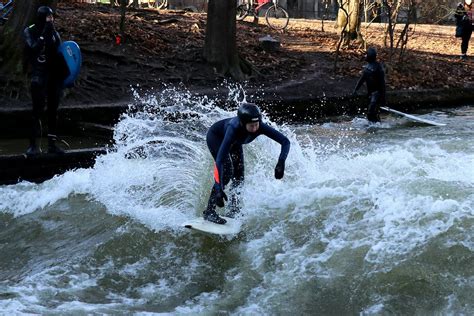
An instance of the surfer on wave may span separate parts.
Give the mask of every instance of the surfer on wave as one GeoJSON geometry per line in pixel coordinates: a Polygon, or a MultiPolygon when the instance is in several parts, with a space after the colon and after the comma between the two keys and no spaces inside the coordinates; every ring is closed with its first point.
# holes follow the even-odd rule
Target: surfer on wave
{"type": "Polygon", "coordinates": [[[290,142],[287,137],[262,121],[262,116],[260,110],[255,104],[249,103],[243,103],[238,110],[237,116],[219,121],[213,124],[208,131],[206,139],[208,147],[215,161],[214,172],[214,178],[215,182],[211,190],[207,208],[203,213],[204,219],[219,224],[225,224],[227,221],[216,213],[216,206],[223,207],[228,198],[224,191],[226,185],[232,180],[231,189],[233,192],[229,206],[228,217],[234,217],[239,211],[239,198],[234,189],[244,181],[244,158],[242,145],[250,143],[260,135],[264,135],[272,139],[281,145],[281,150],[275,170],[274,175],[276,179],[282,179],[284,174],[285,163],[290,147],[290,142]]]}

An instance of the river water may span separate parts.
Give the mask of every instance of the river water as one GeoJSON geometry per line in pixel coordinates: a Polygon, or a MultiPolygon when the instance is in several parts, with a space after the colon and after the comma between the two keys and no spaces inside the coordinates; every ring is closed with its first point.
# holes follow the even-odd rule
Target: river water
{"type": "Polygon", "coordinates": [[[71,171],[40,184],[24,183],[0,188],[0,314],[128,314],[147,315],[151,313],[205,315],[378,315],[474,314],[474,108],[467,106],[427,112],[423,117],[446,123],[446,128],[411,123],[399,117],[385,116],[382,125],[367,129],[364,119],[313,125],[289,125],[277,126],[292,142],[284,179],[280,182],[272,177],[279,151],[279,145],[262,136],[246,147],[246,182],[241,189],[243,230],[238,236],[222,237],[196,233],[181,227],[184,221],[199,216],[205,206],[212,181],[212,160],[205,144],[205,132],[214,121],[234,115],[235,111],[218,109],[213,101],[171,89],[158,96],[137,96],[137,106],[116,125],[114,137],[116,144],[107,155],[99,157],[94,168],[71,171]]]}

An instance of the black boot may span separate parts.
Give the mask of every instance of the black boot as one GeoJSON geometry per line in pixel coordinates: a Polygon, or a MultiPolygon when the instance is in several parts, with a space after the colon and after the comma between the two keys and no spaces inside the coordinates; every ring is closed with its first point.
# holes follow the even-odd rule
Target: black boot
{"type": "Polygon", "coordinates": [[[41,152],[39,148],[36,143],[36,141],[33,137],[33,139],[30,139],[30,144],[26,151],[26,155],[29,156],[34,156],[40,154],[41,152]]]}
{"type": "Polygon", "coordinates": [[[48,134],[48,153],[55,154],[63,154],[65,153],[64,150],[63,150],[56,145],[57,136],[56,135],[48,134]]]}
{"type": "Polygon", "coordinates": [[[211,193],[206,210],[203,212],[203,216],[205,220],[218,224],[225,224],[227,221],[219,216],[216,212],[216,206],[214,192],[216,190],[212,190],[211,193]]]}
{"type": "Polygon", "coordinates": [[[30,135],[29,140],[29,146],[26,151],[26,155],[29,156],[33,156],[37,155],[41,153],[41,149],[37,146],[36,139],[40,133],[41,129],[41,121],[37,118],[34,116],[32,119],[30,135]]]}
{"type": "Polygon", "coordinates": [[[204,219],[211,222],[218,224],[222,224],[220,225],[226,224],[227,221],[223,218],[222,218],[214,211],[209,212],[205,211],[204,210],[203,215],[204,219]]]}
{"type": "Polygon", "coordinates": [[[211,191],[208,203],[206,210],[203,212],[203,216],[205,220],[218,224],[225,224],[227,221],[219,216],[216,212],[216,190],[214,185],[211,191]]]}

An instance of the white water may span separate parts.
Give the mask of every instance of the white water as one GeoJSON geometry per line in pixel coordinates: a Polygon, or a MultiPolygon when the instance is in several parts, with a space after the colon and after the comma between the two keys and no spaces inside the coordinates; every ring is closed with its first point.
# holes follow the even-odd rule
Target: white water
{"type": "Polygon", "coordinates": [[[162,95],[138,98],[145,107],[137,113],[125,115],[115,128],[116,147],[108,154],[99,158],[93,169],[72,171],[39,185],[26,183],[0,188],[0,210],[18,219],[52,209],[76,197],[85,196],[83,203],[97,203],[103,206],[107,214],[131,219],[111,233],[119,238],[134,233],[138,239],[137,260],[126,264],[131,259],[120,252],[113,252],[104,259],[96,253],[93,266],[82,262],[77,266],[67,260],[57,267],[35,271],[13,284],[5,280],[0,285],[0,291],[18,293],[14,299],[0,299],[0,308],[9,312],[112,312],[126,309],[138,312],[203,313],[262,314],[307,313],[317,311],[322,314],[345,313],[378,314],[391,311],[397,313],[430,312],[468,314],[474,311],[472,302],[464,296],[474,293],[473,267],[464,263],[474,255],[474,151],[472,147],[472,110],[465,108],[446,115],[434,111],[431,115],[449,125],[443,128],[407,124],[401,119],[389,116],[375,133],[368,133],[358,120],[348,123],[330,123],[319,126],[275,126],[290,138],[292,144],[284,179],[280,182],[272,177],[280,146],[263,136],[245,147],[246,181],[242,189],[244,236],[231,242],[192,234],[180,226],[184,221],[200,215],[206,203],[212,182],[212,159],[205,144],[205,132],[213,122],[236,114],[216,108],[212,100],[171,91],[162,95]],[[115,271],[129,284],[126,290],[105,286],[106,297],[96,302],[77,294],[100,286],[112,278],[111,271],[115,271]],[[51,307],[45,303],[55,290],[66,296],[51,307]],[[68,275],[68,286],[58,286],[58,275],[68,275]],[[153,231],[136,233],[135,224],[142,224],[153,231]],[[187,118],[165,119],[172,113],[182,113],[187,118]],[[158,238],[148,249],[146,238],[158,238]],[[203,281],[214,270],[220,271],[208,281],[203,281]],[[208,287],[200,287],[201,282],[210,282],[208,287]],[[412,288],[426,289],[420,294],[412,288]]]}

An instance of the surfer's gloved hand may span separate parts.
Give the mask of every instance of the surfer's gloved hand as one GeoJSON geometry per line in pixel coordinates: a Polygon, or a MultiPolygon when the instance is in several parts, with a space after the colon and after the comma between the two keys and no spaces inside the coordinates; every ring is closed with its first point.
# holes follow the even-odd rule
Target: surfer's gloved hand
{"type": "Polygon", "coordinates": [[[221,185],[216,183],[214,186],[215,190],[215,197],[216,205],[220,207],[224,207],[224,201],[226,201],[228,200],[227,196],[223,190],[221,186],[221,185]]]}
{"type": "Polygon", "coordinates": [[[46,44],[49,45],[55,42],[55,39],[53,34],[54,30],[54,27],[53,22],[46,22],[45,26],[42,33],[42,37],[44,37],[46,44]]]}
{"type": "Polygon", "coordinates": [[[53,22],[49,21],[50,22],[46,22],[44,27],[43,30],[42,35],[46,37],[52,35],[52,34],[54,30],[54,26],[53,22]]]}
{"type": "Polygon", "coordinates": [[[275,168],[275,178],[278,179],[282,179],[284,175],[285,163],[285,161],[283,160],[279,160],[275,168]]]}

